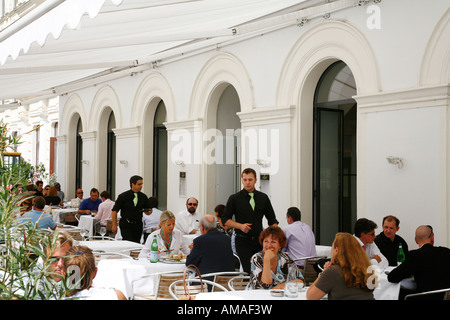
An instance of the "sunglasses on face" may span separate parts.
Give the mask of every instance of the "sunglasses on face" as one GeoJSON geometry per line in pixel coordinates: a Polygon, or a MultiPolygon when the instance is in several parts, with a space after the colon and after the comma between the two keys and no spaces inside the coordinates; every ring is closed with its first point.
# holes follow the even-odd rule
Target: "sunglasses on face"
{"type": "Polygon", "coordinates": [[[58,263],[60,259],[64,259],[64,257],[62,256],[51,256],[49,259],[50,263],[53,264],[58,263]]]}
{"type": "Polygon", "coordinates": [[[188,203],[189,206],[198,206],[198,204],[196,203],[188,203]]]}

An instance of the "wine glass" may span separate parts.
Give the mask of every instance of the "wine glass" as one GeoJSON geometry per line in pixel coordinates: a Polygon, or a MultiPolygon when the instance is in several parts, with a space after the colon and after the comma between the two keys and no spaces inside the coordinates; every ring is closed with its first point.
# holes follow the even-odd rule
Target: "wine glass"
{"type": "Polygon", "coordinates": [[[85,240],[85,236],[87,235],[89,231],[86,229],[82,229],[80,230],[80,234],[82,237],[83,241],[85,240]]]}
{"type": "Polygon", "coordinates": [[[102,226],[99,231],[99,232],[102,237],[103,240],[104,235],[105,237],[106,231],[106,227],[104,226],[102,226]]]}

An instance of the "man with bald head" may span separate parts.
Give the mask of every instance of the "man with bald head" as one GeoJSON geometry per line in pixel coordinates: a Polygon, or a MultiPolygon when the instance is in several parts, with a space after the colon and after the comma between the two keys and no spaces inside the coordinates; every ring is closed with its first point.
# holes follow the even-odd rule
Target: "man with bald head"
{"type": "MultiPolygon", "coordinates": [[[[423,225],[416,228],[415,240],[419,247],[417,250],[412,250],[407,254],[404,262],[389,273],[388,278],[390,282],[398,283],[402,280],[413,276],[417,286],[416,292],[401,292],[401,296],[411,293],[421,292],[441,289],[450,288],[450,275],[449,271],[450,261],[450,249],[445,247],[438,246],[434,246],[434,235],[433,228],[428,225],[423,225]]],[[[443,295],[440,294],[427,297],[433,299],[442,299],[443,295]]]]}
{"type": "Polygon", "coordinates": [[[231,244],[231,238],[217,230],[216,218],[212,215],[205,215],[200,220],[200,231],[202,235],[194,239],[193,243],[190,247],[191,251],[186,260],[186,266],[193,264],[198,268],[201,274],[216,272],[233,271],[235,270],[234,261],[234,257],[231,244]]]}

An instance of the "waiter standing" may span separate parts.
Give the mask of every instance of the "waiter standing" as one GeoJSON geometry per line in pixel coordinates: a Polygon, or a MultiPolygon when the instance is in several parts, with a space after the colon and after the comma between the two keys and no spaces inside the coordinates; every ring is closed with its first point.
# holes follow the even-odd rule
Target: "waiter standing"
{"type": "Polygon", "coordinates": [[[262,246],[259,242],[259,236],[263,228],[262,220],[265,215],[269,225],[279,225],[269,198],[266,194],[255,189],[255,185],[257,181],[255,169],[249,168],[243,170],[241,177],[243,186],[243,189],[237,193],[230,196],[227,202],[225,210],[222,217],[222,222],[224,225],[235,229],[236,236],[235,241],[236,250],[241,262],[244,272],[250,273],[250,260],[252,255],[262,250],[262,246]],[[235,221],[231,220],[234,214],[235,221]]]}
{"type": "Polygon", "coordinates": [[[143,230],[142,215],[142,209],[144,209],[148,198],[145,194],[141,192],[143,185],[143,178],[136,175],[130,178],[130,190],[124,192],[119,195],[112,210],[112,230],[116,235],[117,231],[117,214],[120,209],[121,213],[121,218],[119,224],[120,229],[123,240],[127,240],[140,243],[143,230]]]}

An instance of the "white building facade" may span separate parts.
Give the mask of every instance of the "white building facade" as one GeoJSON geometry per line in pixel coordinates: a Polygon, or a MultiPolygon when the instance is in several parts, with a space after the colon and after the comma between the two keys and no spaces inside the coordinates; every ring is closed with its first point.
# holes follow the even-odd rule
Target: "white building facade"
{"type": "Polygon", "coordinates": [[[355,219],[365,217],[377,222],[380,233],[383,217],[391,213],[400,219],[400,233],[414,249],[414,231],[420,224],[433,225],[437,245],[450,246],[450,97],[450,1],[397,0],[365,3],[305,21],[183,55],[175,59],[157,60],[151,68],[115,79],[71,91],[59,97],[59,132],[57,138],[57,177],[67,194],[75,194],[75,188],[109,190],[116,196],[129,188],[128,178],[136,174],[144,178],[144,194],[158,196],[162,207],[176,213],[185,208],[186,197],[193,196],[199,200],[199,212],[212,214],[217,204],[226,202],[229,195],[240,189],[239,173],[246,167],[253,167],[258,174],[257,188],[269,195],[281,226],[286,225],[285,211],[292,206],[300,207],[303,221],[311,225],[320,244],[330,245],[337,231],[352,232],[355,219]],[[387,161],[389,157],[399,158],[400,164],[392,164],[387,161]]]}

